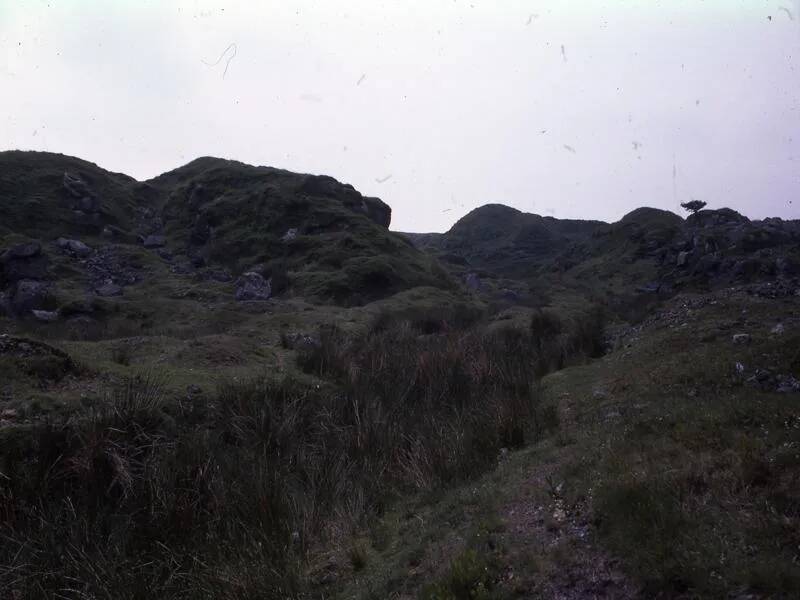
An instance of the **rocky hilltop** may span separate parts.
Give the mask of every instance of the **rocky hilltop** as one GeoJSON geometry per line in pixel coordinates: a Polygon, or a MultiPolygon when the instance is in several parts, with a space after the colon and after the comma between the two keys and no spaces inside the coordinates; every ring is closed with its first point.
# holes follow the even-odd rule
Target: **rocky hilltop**
{"type": "Polygon", "coordinates": [[[0,264],[0,284],[5,296],[0,304],[8,314],[29,316],[34,309],[39,318],[54,319],[54,310],[72,314],[80,302],[91,304],[93,299],[124,296],[141,282],[152,283],[160,279],[182,277],[189,281],[211,281],[236,287],[232,294],[238,300],[264,300],[282,293],[340,305],[359,305],[417,286],[452,287],[452,283],[434,261],[412,247],[404,238],[388,231],[392,210],[379,199],[364,197],[351,187],[326,176],[304,175],[213,158],[202,158],[144,183],[77,159],[48,153],[0,152],[0,239],[5,249],[0,264]]]}
{"type": "Polygon", "coordinates": [[[487,205],[471,211],[444,234],[404,234],[418,247],[434,255],[469,287],[490,297],[510,299],[521,302],[535,301],[535,290],[566,288],[585,295],[589,291],[609,303],[629,303],[638,296],[666,298],[680,291],[716,289],[723,286],[763,283],[761,294],[790,295],[797,289],[797,279],[800,274],[800,221],[776,218],[754,221],[730,209],[701,210],[685,219],[671,212],[652,208],[638,208],[615,223],[563,220],[526,213],[501,205],[487,205]]]}

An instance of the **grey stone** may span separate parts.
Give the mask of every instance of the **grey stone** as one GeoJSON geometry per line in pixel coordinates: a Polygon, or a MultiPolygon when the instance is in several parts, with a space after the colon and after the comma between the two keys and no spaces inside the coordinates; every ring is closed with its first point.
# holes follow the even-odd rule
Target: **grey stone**
{"type": "Polygon", "coordinates": [[[293,240],[297,237],[298,232],[298,228],[291,228],[287,230],[287,231],[281,239],[282,241],[287,242],[293,240]]]}
{"type": "Polygon", "coordinates": [[[253,272],[246,272],[239,277],[235,283],[235,299],[238,301],[261,301],[268,300],[271,295],[271,286],[269,281],[264,279],[260,274],[253,272]]]}
{"type": "Polygon", "coordinates": [[[515,303],[519,302],[520,296],[516,291],[509,289],[501,289],[501,295],[502,299],[508,302],[515,303]]]}
{"type": "Polygon", "coordinates": [[[790,375],[785,376],[780,376],[778,385],[775,390],[780,393],[795,393],[800,392],[800,382],[794,377],[790,375]]]}
{"type": "Polygon", "coordinates": [[[732,339],[735,344],[743,345],[751,343],[751,335],[744,333],[733,334],[732,339]]]}
{"type": "Polygon", "coordinates": [[[165,236],[161,235],[154,234],[148,236],[144,239],[143,244],[145,248],[158,248],[163,247],[166,243],[165,236]]]}
{"type": "Polygon", "coordinates": [[[800,274],[800,263],[788,257],[778,257],[775,262],[775,265],[778,275],[785,276],[794,276],[800,274]]]}
{"type": "Polygon", "coordinates": [[[32,310],[43,308],[48,295],[47,285],[39,281],[23,280],[16,283],[11,296],[11,307],[14,313],[19,314],[24,314],[32,310]]]}
{"type": "Polygon", "coordinates": [[[78,240],[63,238],[57,238],[56,244],[63,250],[77,257],[85,257],[92,253],[92,249],[84,243],[78,240]]]}
{"type": "Polygon", "coordinates": [[[86,183],[77,175],[73,175],[67,172],[65,172],[63,176],[63,184],[66,190],[76,199],[81,199],[87,196],[91,196],[92,194],[86,183]]]}
{"type": "Polygon", "coordinates": [[[90,196],[84,196],[77,201],[77,209],[86,213],[93,213],[99,211],[99,203],[96,197],[90,196]]]}
{"type": "Polygon", "coordinates": [[[34,280],[43,279],[47,276],[48,258],[42,252],[41,245],[37,242],[14,245],[0,255],[0,279],[7,283],[11,283],[23,280],[34,280]]]}
{"type": "Polygon", "coordinates": [[[169,262],[173,259],[173,255],[168,249],[164,248],[160,248],[157,250],[157,254],[164,260],[168,262],[169,262]]]}
{"type": "Polygon", "coordinates": [[[771,333],[777,335],[781,335],[785,332],[785,327],[783,323],[779,323],[772,328],[771,333]]]}
{"type": "Polygon", "coordinates": [[[36,310],[32,310],[32,314],[38,321],[45,322],[53,322],[58,320],[59,315],[57,311],[36,310]]]}
{"type": "Polygon", "coordinates": [[[122,287],[110,281],[105,283],[100,286],[95,290],[96,294],[102,297],[109,297],[118,296],[122,295],[123,291],[122,287]]]}
{"type": "Polygon", "coordinates": [[[16,259],[25,259],[37,257],[41,254],[41,245],[37,242],[30,242],[13,246],[4,252],[1,259],[4,262],[16,259]]]}
{"type": "Polygon", "coordinates": [[[677,256],[676,263],[678,267],[684,267],[688,265],[689,253],[685,251],[681,251],[677,256]]]}

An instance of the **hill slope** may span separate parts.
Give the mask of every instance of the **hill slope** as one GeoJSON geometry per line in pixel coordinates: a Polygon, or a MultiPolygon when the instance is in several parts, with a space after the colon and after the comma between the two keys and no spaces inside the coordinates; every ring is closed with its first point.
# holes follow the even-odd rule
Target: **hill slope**
{"type": "MultiPolygon", "coordinates": [[[[361,304],[421,285],[453,289],[453,283],[434,261],[411,246],[404,238],[388,231],[391,209],[376,198],[368,198],[329,177],[306,175],[212,158],[200,159],[144,183],[102,169],[79,159],[46,153],[0,152],[0,232],[10,243],[36,240],[42,245],[46,256],[57,237],[72,238],[109,254],[136,253],[145,247],[170,265],[173,274],[209,276],[224,283],[250,270],[272,281],[272,292],[279,293],[289,286],[292,292],[309,300],[348,305],[361,304]]],[[[132,285],[136,280],[111,273],[110,283],[116,286],[132,285]]]]}
{"type": "Polygon", "coordinates": [[[796,566],[800,526],[798,403],[800,396],[800,232],[797,221],[751,221],[728,209],[702,211],[686,220],[666,211],[641,207],[614,224],[556,220],[494,204],[474,210],[445,234],[392,234],[390,207],[332,179],[205,157],[143,183],[61,154],[0,152],[0,588],[14,597],[262,599],[383,598],[464,599],[543,598],[790,598],[800,589],[796,566]]]}

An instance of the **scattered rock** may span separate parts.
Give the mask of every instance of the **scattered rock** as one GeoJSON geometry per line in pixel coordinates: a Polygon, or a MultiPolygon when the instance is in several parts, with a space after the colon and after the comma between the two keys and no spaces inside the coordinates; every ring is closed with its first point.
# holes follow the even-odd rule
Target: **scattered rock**
{"type": "Polygon", "coordinates": [[[296,350],[301,352],[311,350],[320,347],[321,343],[319,339],[304,333],[295,332],[291,333],[281,333],[281,345],[288,349],[296,350]]]}
{"type": "Polygon", "coordinates": [[[24,359],[33,357],[46,356],[54,357],[60,364],[61,368],[65,371],[74,369],[75,365],[70,356],[66,353],[48,344],[29,339],[4,334],[0,336],[0,355],[11,356],[24,359]]]}
{"type": "Polygon", "coordinates": [[[92,253],[92,249],[84,243],[78,240],[63,238],[57,238],[56,243],[59,248],[72,255],[78,257],[85,257],[92,253]]]}
{"type": "Polygon", "coordinates": [[[235,283],[235,299],[238,301],[258,301],[269,300],[271,293],[271,289],[270,282],[257,273],[253,272],[246,272],[237,279],[235,283]]]}
{"type": "Polygon", "coordinates": [[[203,395],[203,391],[201,387],[195,384],[189,384],[186,389],[187,399],[190,400],[195,400],[203,395]]]}
{"type": "Polygon", "coordinates": [[[152,234],[154,235],[149,235],[144,239],[143,244],[145,248],[159,248],[163,247],[166,243],[166,239],[164,235],[152,234]]]}
{"type": "Polygon", "coordinates": [[[138,272],[140,267],[132,261],[128,255],[121,253],[118,247],[112,246],[103,246],[86,259],[86,269],[90,279],[91,289],[96,289],[109,282],[114,282],[120,285],[129,285],[137,282],[139,278],[138,272]]]}
{"type": "Polygon", "coordinates": [[[512,303],[518,303],[520,300],[520,295],[515,291],[507,288],[501,290],[501,297],[504,301],[512,303]]]}
{"type": "Polygon", "coordinates": [[[80,176],[65,172],[63,176],[63,185],[68,193],[75,201],[73,208],[84,213],[93,213],[99,211],[99,203],[94,193],[83,180],[80,176]]]}
{"type": "Polygon", "coordinates": [[[739,333],[732,336],[732,340],[734,344],[745,345],[751,343],[751,335],[744,333],[739,333]]]}
{"type": "Polygon", "coordinates": [[[778,376],[778,381],[776,389],[777,393],[795,393],[800,392],[800,381],[793,376],[789,375],[778,376]]]}
{"type": "Polygon", "coordinates": [[[481,281],[479,277],[476,273],[468,273],[465,277],[465,284],[469,290],[474,291],[478,291],[481,287],[481,281]]]}
{"type": "Polygon", "coordinates": [[[104,283],[95,289],[96,294],[102,297],[107,297],[120,296],[123,292],[123,288],[119,285],[111,281],[107,281],[109,282],[104,283]]]}

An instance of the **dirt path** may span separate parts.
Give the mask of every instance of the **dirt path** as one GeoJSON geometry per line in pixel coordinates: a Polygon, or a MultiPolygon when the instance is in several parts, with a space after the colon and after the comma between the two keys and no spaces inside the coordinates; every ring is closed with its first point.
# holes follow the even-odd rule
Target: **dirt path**
{"type": "Polygon", "coordinates": [[[554,479],[554,473],[558,472],[558,465],[546,464],[533,467],[510,501],[501,510],[501,517],[506,524],[503,542],[510,552],[515,569],[508,573],[504,585],[523,597],[538,597],[566,600],[596,598],[628,599],[637,597],[636,589],[622,573],[616,560],[608,556],[594,540],[590,524],[591,512],[586,499],[569,505],[561,493],[561,483],[554,479]]]}

